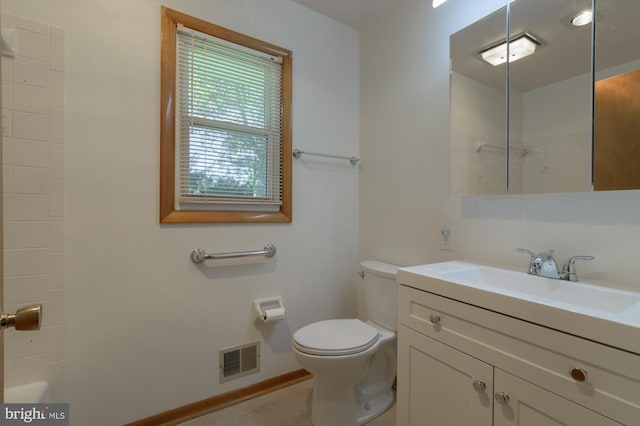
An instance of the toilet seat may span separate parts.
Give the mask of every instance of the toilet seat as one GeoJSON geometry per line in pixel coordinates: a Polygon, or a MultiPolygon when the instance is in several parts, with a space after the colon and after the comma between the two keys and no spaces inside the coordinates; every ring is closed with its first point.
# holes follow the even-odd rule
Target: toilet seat
{"type": "Polygon", "coordinates": [[[380,334],[377,329],[357,319],[334,319],[317,322],[303,327],[294,333],[293,338],[293,346],[300,351],[311,355],[330,356],[349,355],[365,351],[375,345],[380,340],[380,334]]]}

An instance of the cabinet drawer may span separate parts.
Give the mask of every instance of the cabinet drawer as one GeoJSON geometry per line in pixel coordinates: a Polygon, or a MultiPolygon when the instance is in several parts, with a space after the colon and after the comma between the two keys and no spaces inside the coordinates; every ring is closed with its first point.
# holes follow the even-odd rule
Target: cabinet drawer
{"type": "Polygon", "coordinates": [[[422,334],[433,338],[530,382],[625,424],[636,424],[640,415],[640,356],[544,327],[406,286],[399,285],[399,322],[404,325],[422,334]],[[575,367],[587,373],[583,383],[576,380],[569,374],[575,367]]]}

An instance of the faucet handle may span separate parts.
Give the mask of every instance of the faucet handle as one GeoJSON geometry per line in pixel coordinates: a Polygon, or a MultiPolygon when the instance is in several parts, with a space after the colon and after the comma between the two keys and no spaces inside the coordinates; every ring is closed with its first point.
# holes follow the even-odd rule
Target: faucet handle
{"type": "Polygon", "coordinates": [[[538,275],[539,269],[535,263],[534,261],[536,257],[536,255],[534,252],[527,249],[521,248],[517,248],[516,251],[520,253],[528,254],[530,255],[529,266],[528,274],[537,275],[538,275]]]}
{"type": "Polygon", "coordinates": [[[567,260],[563,267],[563,274],[568,274],[568,280],[574,282],[578,282],[578,277],[576,272],[575,263],[576,260],[592,260],[596,258],[593,256],[586,256],[582,255],[580,256],[573,256],[567,260]]]}
{"type": "Polygon", "coordinates": [[[517,248],[516,251],[520,253],[522,253],[529,254],[533,259],[536,256],[535,253],[527,249],[521,248],[517,248]]]}

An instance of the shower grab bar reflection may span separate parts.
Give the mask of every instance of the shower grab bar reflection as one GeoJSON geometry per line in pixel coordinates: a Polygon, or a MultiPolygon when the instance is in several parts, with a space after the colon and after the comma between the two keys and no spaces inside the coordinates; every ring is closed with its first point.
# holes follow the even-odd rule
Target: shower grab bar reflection
{"type": "Polygon", "coordinates": [[[294,149],[293,154],[294,158],[299,159],[302,154],[316,156],[348,160],[354,167],[360,160],[358,157],[352,156],[351,157],[334,155],[330,154],[325,154],[309,152],[303,151],[298,149],[294,149]]]}
{"type": "Polygon", "coordinates": [[[192,261],[197,264],[202,263],[206,260],[227,259],[254,256],[264,256],[268,258],[274,257],[276,254],[276,247],[271,244],[267,244],[263,250],[254,251],[236,252],[212,254],[207,254],[205,250],[200,248],[194,250],[191,254],[192,261]]]}
{"type": "MultiPolygon", "coordinates": [[[[498,146],[482,142],[476,146],[475,151],[479,153],[484,151],[490,149],[496,150],[502,152],[507,152],[507,147],[498,146]]],[[[523,157],[529,153],[529,150],[525,148],[513,147],[510,146],[508,149],[513,152],[519,153],[523,157]]]]}

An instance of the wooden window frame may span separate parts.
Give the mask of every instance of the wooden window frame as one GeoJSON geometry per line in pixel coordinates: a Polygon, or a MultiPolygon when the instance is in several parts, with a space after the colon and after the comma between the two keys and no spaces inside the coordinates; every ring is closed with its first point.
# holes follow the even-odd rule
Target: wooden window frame
{"type": "Polygon", "coordinates": [[[291,124],[292,60],[290,51],[162,6],[161,11],[161,70],[160,189],[160,223],[288,223],[292,221],[291,124]],[[178,24],[255,50],[282,57],[282,135],[281,154],[282,202],[279,211],[237,210],[179,210],[175,208],[176,194],[175,184],[176,148],[177,150],[175,109],[176,91],[176,44],[178,24]]]}

